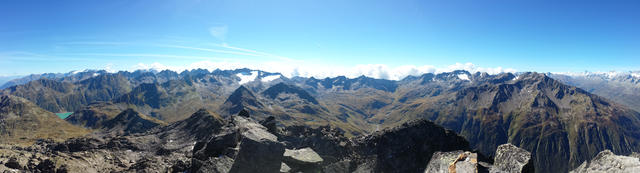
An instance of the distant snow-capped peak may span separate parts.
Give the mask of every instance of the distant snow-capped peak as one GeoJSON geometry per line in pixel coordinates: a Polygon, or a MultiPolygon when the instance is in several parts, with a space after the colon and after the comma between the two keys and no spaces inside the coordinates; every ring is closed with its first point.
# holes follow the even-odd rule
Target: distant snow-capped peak
{"type": "Polygon", "coordinates": [[[615,71],[610,71],[608,72],[556,72],[551,74],[555,74],[564,75],[575,77],[585,77],[589,78],[594,77],[598,77],[607,79],[611,79],[615,78],[622,77],[630,76],[636,78],[640,78],[640,71],[629,71],[625,72],[615,71]]]}

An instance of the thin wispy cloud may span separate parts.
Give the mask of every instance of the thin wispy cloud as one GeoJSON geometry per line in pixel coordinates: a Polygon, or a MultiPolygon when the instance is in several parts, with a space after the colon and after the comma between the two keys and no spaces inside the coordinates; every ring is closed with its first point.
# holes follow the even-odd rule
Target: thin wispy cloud
{"type": "Polygon", "coordinates": [[[71,53],[69,54],[64,54],[62,55],[83,56],[96,56],[117,57],[138,57],[142,58],[146,57],[153,58],[166,58],[181,59],[202,60],[228,60],[228,58],[211,57],[203,56],[186,56],[182,55],[164,54],[157,54],[135,53],[84,53],[71,53]]]}
{"type": "Polygon", "coordinates": [[[237,55],[256,56],[260,56],[259,54],[247,53],[248,52],[231,51],[215,49],[204,48],[196,47],[185,46],[177,45],[156,45],[160,47],[172,48],[176,48],[185,49],[202,51],[218,53],[229,54],[237,55]]]}
{"type": "Polygon", "coordinates": [[[108,46],[116,46],[129,45],[133,45],[133,43],[127,42],[114,42],[96,41],[76,41],[74,42],[67,42],[57,43],[60,45],[92,45],[103,46],[101,45],[108,46]]]}
{"type": "MultiPolygon", "coordinates": [[[[54,46],[66,47],[67,51],[72,51],[76,50],[75,46],[87,46],[101,49],[106,48],[111,49],[111,46],[121,47],[116,49],[117,50],[125,47],[128,48],[141,48],[145,49],[170,48],[187,50],[191,50],[221,54],[247,56],[261,58],[267,58],[293,62],[294,61],[299,61],[291,58],[261,51],[233,46],[231,46],[225,43],[220,44],[216,43],[204,43],[191,40],[190,42],[185,38],[180,38],[184,40],[179,42],[173,41],[166,41],[159,40],[158,43],[132,42],[106,41],[95,40],[91,41],[73,41],[56,43],[54,46]],[[193,45],[206,45],[210,47],[204,47],[192,46],[193,45]]],[[[190,53],[182,53],[174,55],[162,55],[153,53],[143,52],[132,54],[118,54],[106,52],[70,52],[63,55],[98,56],[128,56],[132,57],[136,56],[145,57],[163,57],[176,58],[199,59],[207,59],[190,56],[190,53]]],[[[216,31],[217,36],[222,36],[220,31],[216,31]]],[[[76,49],[84,49],[84,47],[79,47],[76,49]]],[[[219,30],[225,30],[223,29],[216,29],[219,30]]]]}
{"type": "Polygon", "coordinates": [[[229,49],[241,51],[253,53],[259,55],[266,57],[270,57],[277,58],[282,60],[291,61],[297,61],[297,60],[290,58],[282,56],[272,54],[249,49],[237,47],[231,46],[225,43],[221,44],[212,44],[215,46],[221,47],[229,49]]]}
{"type": "Polygon", "coordinates": [[[220,40],[225,40],[228,30],[228,26],[226,25],[221,25],[217,26],[214,26],[209,28],[209,33],[214,37],[220,40]]]}
{"type": "Polygon", "coordinates": [[[194,50],[210,52],[227,54],[240,55],[241,55],[264,58],[271,58],[286,61],[297,61],[297,60],[290,58],[263,52],[242,48],[230,46],[226,44],[211,44],[211,45],[219,47],[234,50],[236,51],[223,50],[219,49],[215,49],[196,47],[187,46],[175,45],[156,45],[160,47],[175,48],[194,50]]]}

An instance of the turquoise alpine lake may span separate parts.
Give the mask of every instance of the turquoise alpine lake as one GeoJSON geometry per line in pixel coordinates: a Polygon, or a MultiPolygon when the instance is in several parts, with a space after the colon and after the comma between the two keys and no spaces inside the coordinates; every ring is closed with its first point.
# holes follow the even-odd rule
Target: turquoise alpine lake
{"type": "Polygon", "coordinates": [[[65,112],[61,113],[55,113],[59,118],[64,119],[71,115],[72,114],[74,113],[72,112],[65,112]]]}

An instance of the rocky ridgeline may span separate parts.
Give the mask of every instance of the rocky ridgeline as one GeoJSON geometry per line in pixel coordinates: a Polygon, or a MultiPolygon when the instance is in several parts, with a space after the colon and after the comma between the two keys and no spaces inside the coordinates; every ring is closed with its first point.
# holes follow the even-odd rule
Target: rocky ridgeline
{"type": "MultiPolygon", "coordinates": [[[[376,132],[372,134],[349,139],[340,131],[328,126],[313,128],[303,126],[277,127],[275,118],[268,118],[259,122],[251,118],[246,111],[241,111],[241,115],[223,118],[202,108],[187,119],[163,126],[155,127],[144,132],[115,136],[111,134],[98,133],[61,142],[41,140],[28,147],[0,146],[0,170],[7,172],[458,172],[532,172],[533,165],[530,153],[510,144],[499,145],[494,161],[475,152],[471,152],[467,141],[453,132],[425,120],[412,121],[397,127],[376,132]]],[[[592,161],[586,162],[575,171],[582,172],[593,170],[637,170],[640,166],[640,162],[637,157],[616,156],[609,152],[603,152],[592,161]]]]}

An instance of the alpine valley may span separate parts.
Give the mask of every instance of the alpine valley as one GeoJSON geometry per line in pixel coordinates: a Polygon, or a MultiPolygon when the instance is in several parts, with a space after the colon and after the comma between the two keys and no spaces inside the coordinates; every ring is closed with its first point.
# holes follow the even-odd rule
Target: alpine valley
{"type": "Polygon", "coordinates": [[[640,141],[640,114],[638,76],[632,75],[615,78],[602,78],[533,72],[492,74],[459,70],[435,74],[427,73],[398,80],[377,79],[364,76],[349,78],[343,76],[328,78],[286,77],[281,74],[244,68],[233,70],[214,70],[196,69],[179,72],[147,70],[110,72],[99,70],[87,70],[80,72],[36,74],[10,81],[2,86],[0,101],[0,170],[35,172],[537,172],[588,172],[592,170],[640,170],[640,141]],[[72,112],[66,119],[60,119],[55,113],[72,112]]]}

